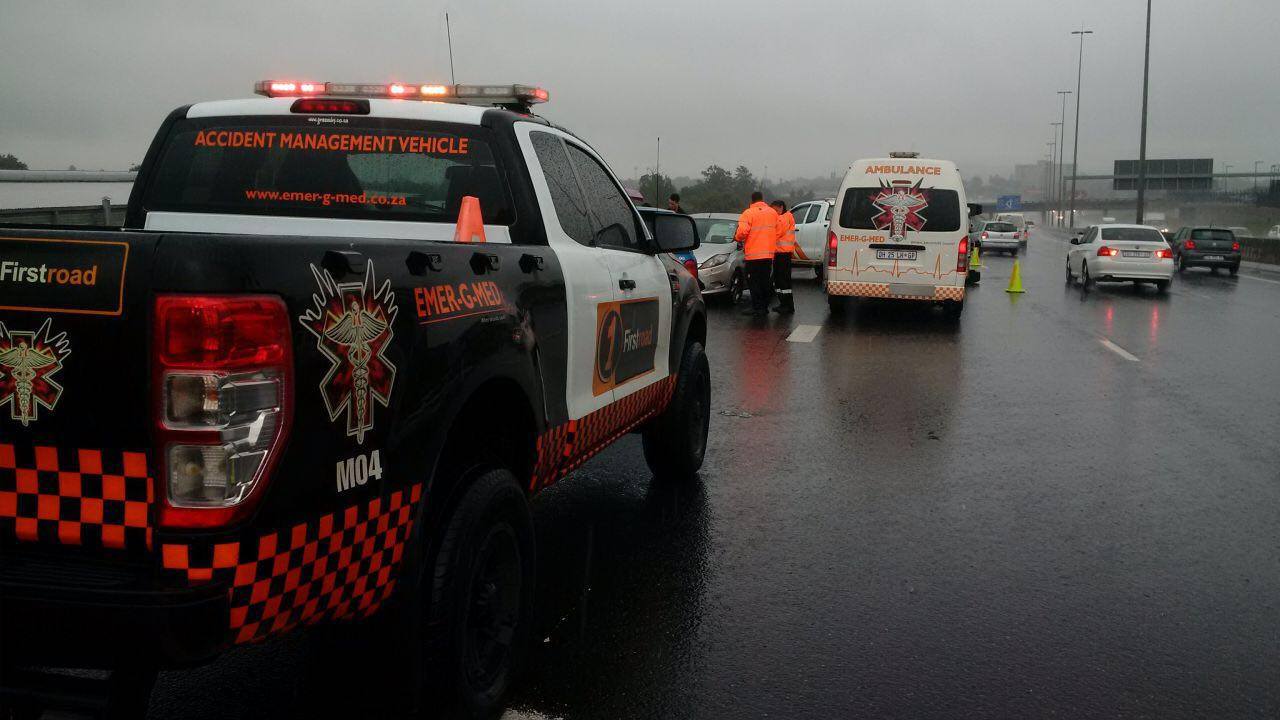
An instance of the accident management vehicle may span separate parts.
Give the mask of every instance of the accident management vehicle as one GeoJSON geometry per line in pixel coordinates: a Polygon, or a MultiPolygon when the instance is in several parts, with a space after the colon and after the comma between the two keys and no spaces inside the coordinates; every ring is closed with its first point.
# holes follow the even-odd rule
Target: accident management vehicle
{"type": "Polygon", "coordinates": [[[646,458],[658,476],[689,477],[703,462],[709,406],[705,308],[693,278],[667,254],[697,247],[693,229],[649,234],[607,164],[583,140],[528,112],[546,91],[527,86],[382,85],[264,81],[255,88],[262,98],[196,103],[169,114],[146,155],[121,230],[0,230],[0,596],[4,662],[69,667],[197,664],[236,644],[253,643],[314,623],[391,615],[398,647],[365,661],[421,670],[413,680],[472,711],[486,712],[499,703],[529,625],[535,563],[527,499],[630,431],[642,430],[646,458]]]}
{"type": "Polygon", "coordinates": [[[967,235],[970,214],[980,214],[980,207],[967,205],[960,173],[952,162],[919,158],[915,153],[892,153],[889,158],[861,160],[851,165],[837,195],[835,210],[827,238],[825,287],[832,312],[842,312],[847,298],[882,298],[940,303],[949,315],[958,319],[964,305],[969,243],[967,235]]]}

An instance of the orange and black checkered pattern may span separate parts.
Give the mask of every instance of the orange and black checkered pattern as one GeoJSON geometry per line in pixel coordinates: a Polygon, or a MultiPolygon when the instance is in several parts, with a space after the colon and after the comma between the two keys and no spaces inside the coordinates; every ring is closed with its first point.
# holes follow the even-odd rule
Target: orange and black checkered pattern
{"type": "Polygon", "coordinates": [[[188,582],[201,583],[219,579],[230,583],[230,627],[237,643],[255,642],[304,624],[369,616],[391,595],[423,486],[415,486],[251,540],[211,544],[161,544],[163,568],[181,573],[188,582]]]}
{"type": "Polygon", "coordinates": [[[943,286],[935,287],[935,300],[947,300],[960,301],[964,300],[966,292],[964,287],[943,286]]]}
{"type": "Polygon", "coordinates": [[[90,548],[144,552],[152,546],[150,507],[154,500],[154,489],[145,453],[42,446],[20,446],[0,442],[0,539],[13,539],[21,542],[69,545],[90,548]]]}
{"type": "Polygon", "coordinates": [[[832,281],[827,284],[829,295],[878,298],[934,301],[953,300],[957,301],[965,299],[965,288],[952,286],[935,286],[933,296],[895,295],[888,283],[868,283],[841,281],[832,281]]]}
{"type": "Polygon", "coordinates": [[[537,458],[530,489],[535,490],[550,485],[577,468],[621,437],[646,421],[660,414],[670,402],[675,386],[675,377],[669,376],[577,420],[573,420],[544,432],[537,440],[537,458]]]}

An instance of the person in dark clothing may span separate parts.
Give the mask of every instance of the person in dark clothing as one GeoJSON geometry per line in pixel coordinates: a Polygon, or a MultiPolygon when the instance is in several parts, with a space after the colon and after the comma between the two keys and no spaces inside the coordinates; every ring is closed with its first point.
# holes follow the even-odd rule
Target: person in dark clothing
{"type": "Polygon", "coordinates": [[[778,298],[778,305],[772,309],[781,314],[791,314],[795,313],[792,291],[791,264],[796,236],[794,217],[783,201],[777,200],[770,204],[778,214],[777,236],[778,240],[773,261],[773,288],[778,298]]]}
{"type": "Polygon", "coordinates": [[[680,197],[678,193],[673,193],[669,196],[668,203],[668,209],[674,212],[681,213],[685,213],[680,203],[680,197]]]}

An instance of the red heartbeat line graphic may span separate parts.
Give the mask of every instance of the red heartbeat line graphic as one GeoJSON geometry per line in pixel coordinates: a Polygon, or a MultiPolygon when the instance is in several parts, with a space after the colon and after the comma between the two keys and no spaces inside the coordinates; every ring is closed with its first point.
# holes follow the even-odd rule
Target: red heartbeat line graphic
{"type": "Polygon", "coordinates": [[[888,270],[874,267],[869,265],[864,267],[859,265],[859,259],[860,249],[855,249],[855,255],[853,265],[853,270],[858,277],[865,272],[887,275],[896,279],[908,274],[914,274],[941,279],[957,272],[954,268],[945,273],[941,273],[941,254],[935,258],[935,267],[933,272],[927,272],[911,267],[899,270],[899,261],[895,260],[892,269],[888,270]]]}

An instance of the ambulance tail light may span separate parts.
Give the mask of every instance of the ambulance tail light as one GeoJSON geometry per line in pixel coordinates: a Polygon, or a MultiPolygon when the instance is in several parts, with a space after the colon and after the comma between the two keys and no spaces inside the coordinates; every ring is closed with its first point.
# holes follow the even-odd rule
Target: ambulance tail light
{"type": "Polygon", "coordinates": [[[1096,254],[1099,257],[1111,257],[1118,256],[1120,253],[1118,249],[1107,247],[1109,246],[1101,246],[1098,250],[1096,254]]]}
{"type": "Polygon", "coordinates": [[[961,274],[967,273],[969,264],[969,239],[967,235],[962,237],[958,246],[957,262],[956,271],[961,274]]]}
{"type": "Polygon", "coordinates": [[[830,268],[836,268],[838,245],[838,240],[834,231],[829,231],[828,235],[827,252],[827,266],[830,268]]]}
{"type": "Polygon", "coordinates": [[[293,383],[291,333],[288,311],[280,297],[256,295],[194,296],[187,295],[162,295],[156,298],[152,348],[154,427],[159,526],[166,528],[210,528],[226,526],[247,516],[257,504],[284,447],[291,425],[293,383]]]}

